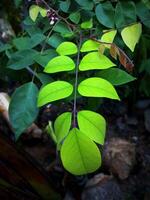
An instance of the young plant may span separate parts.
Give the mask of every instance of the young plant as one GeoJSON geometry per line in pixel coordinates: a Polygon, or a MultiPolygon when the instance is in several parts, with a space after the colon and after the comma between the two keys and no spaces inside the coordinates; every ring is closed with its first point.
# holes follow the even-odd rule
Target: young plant
{"type": "MultiPolygon", "coordinates": [[[[73,95],[73,107],[71,112],[65,112],[58,116],[53,125],[54,131],[51,136],[57,144],[57,150],[60,151],[60,155],[64,168],[71,173],[75,175],[81,175],[93,172],[101,166],[101,154],[97,145],[103,145],[105,140],[106,126],[106,122],[103,116],[89,109],[82,110],[78,109],[77,102],[78,98],[107,98],[116,100],[120,100],[114,86],[121,85],[136,79],[124,71],[117,68],[115,63],[108,58],[109,53],[113,57],[114,61],[118,59],[128,72],[133,69],[133,64],[130,59],[113,41],[121,26],[121,37],[128,48],[133,52],[139,40],[142,30],[141,23],[136,22],[135,5],[130,2],[126,4],[132,11],[132,15],[130,21],[124,13],[119,11],[126,8],[124,3],[119,2],[116,4],[115,13],[113,6],[109,1],[101,3],[86,1],[86,7],[84,1],[75,0],[78,11],[73,11],[68,15],[69,21],[52,8],[43,0],[37,2],[46,5],[46,9],[38,5],[32,5],[29,10],[30,20],[25,20],[25,25],[30,25],[27,31],[30,37],[21,37],[13,39],[13,44],[18,51],[10,55],[7,51],[7,55],[11,57],[8,64],[9,68],[16,70],[26,69],[33,74],[32,81],[23,85],[16,90],[12,97],[9,109],[11,123],[15,133],[16,141],[23,132],[36,118],[38,114],[37,101],[38,107],[66,98],[70,99],[73,95]],[[44,30],[39,30],[39,27],[32,28],[36,23],[38,17],[47,17],[48,17],[51,28],[47,36],[44,35],[47,30],[47,25],[43,24],[44,30]],[[90,28],[96,32],[97,23],[110,29],[103,32],[101,38],[91,35],[90,28]],[[43,85],[38,93],[38,88],[34,82],[35,76],[43,85]],[[90,16],[86,21],[82,12],[80,12],[81,8],[90,16]],[[44,68],[44,73],[38,73],[37,64],[44,68]],[[41,51],[37,51],[37,46],[43,43],[41,51]],[[45,42],[52,46],[45,50],[45,42]],[[54,79],[50,79],[46,74],[51,74],[54,79]],[[114,18],[116,25],[117,29],[114,28],[114,18]],[[33,70],[30,66],[35,65],[33,70]],[[67,75],[68,81],[64,80],[67,75]],[[59,76],[61,73],[66,75],[59,76]],[[94,4],[97,9],[94,10],[94,4]],[[125,23],[129,20],[128,24],[125,23]],[[118,16],[122,16],[120,19],[118,16]]],[[[61,1],[58,6],[60,10],[66,13],[70,12],[69,8],[72,3],[71,1],[61,1]]],[[[3,48],[8,51],[12,46],[3,48]]]]}

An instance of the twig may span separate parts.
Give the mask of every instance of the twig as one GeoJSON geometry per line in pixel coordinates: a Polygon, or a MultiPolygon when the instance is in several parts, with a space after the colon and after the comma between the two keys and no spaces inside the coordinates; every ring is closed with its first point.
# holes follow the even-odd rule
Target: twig
{"type": "Polygon", "coordinates": [[[80,60],[80,51],[82,40],[82,35],[80,31],[80,35],[78,47],[78,51],[76,65],[75,79],[74,90],[74,98],[73,113],[73,127],[76,127],[77,125],[76,120],[77,106],[77,93],[78,79],[79,64],[80,60]]]}

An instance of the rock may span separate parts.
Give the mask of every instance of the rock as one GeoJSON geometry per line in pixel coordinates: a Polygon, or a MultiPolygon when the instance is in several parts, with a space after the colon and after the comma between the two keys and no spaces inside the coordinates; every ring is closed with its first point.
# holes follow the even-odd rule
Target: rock
{"type": "Polygon", "coordinates": [[[127,124],[133,126],[137,126],[138,122],[137,118],[135,117],[128,117],[127,120],[127,124]]]}
{"type": "Polygon", "coordinates": [[[123,196],[122,191],[121,191],[119,186],[112,176],[110,176],[102,174],[98,174],[88,181],[82,194],[81,200],[123,200],[123,196]]]}
{"type": "Polygon", "coordinates": [[[12,37],[15,37],[15,34],[10,24],[6,19],[2,18],[0,18],[0,41],[6,42],[10,40],[12,37]]]}
{"type": "Polygon", "coordinates": [[[150,132],[150,109],[149,109],[144,112],[145,122],[145,126],[146,130],[150,132]]]}
{"type": "Polygon", "coordinates": [[[112,173],[116,175],[121,179],[126,179],[129,175],[129,174],[133,167],[135,163],[135,145],[124,139],[117,138],[113,138],[106,142],[103,153],[103,163],[106,168],[112,173]]]}

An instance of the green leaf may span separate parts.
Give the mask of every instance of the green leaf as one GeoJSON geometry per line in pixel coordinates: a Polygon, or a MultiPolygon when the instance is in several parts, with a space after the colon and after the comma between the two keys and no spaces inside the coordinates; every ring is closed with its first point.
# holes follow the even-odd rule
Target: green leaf
{"type": "Polygon", "coordinates": [[[51,137],[55,144],[56,143],[57,145],[57,139],[55,134],[54,131],[52,124],[52,123],[53,122],[49,121],[47,126],[46,127],[46,133],[51,137]]]}
{"type": "Polygon", "coordinates": [[[34,59],[37,63],[43,67],[45,67],[51,59],[57,56],[58,54],[52,49],[47,49],[49,50],[45,50],[42,54],[39,52],[34,59]]]}
{"type": "Polygon", "coordinates": [[[36,21],[37,18],[39,13],[39,6],[35,5],[31,5],[33,6],[30,6],[29,10],[29,14],[30,18],[34,21],[36,21]]]}
{"type": "Polygon", "coordinates": [[[76,45],[72,42],[64,42],[62,43],[57,47],[56,52],[61,55],[69,55],[76,54],[78,51],[78,49],[76,45]]]}
{"type": "Polygon", "coordinates": [[[45,40],[45,36],[42,34],[39,33],[32,35],[31,39],[30,37],[22,37],[16,38],[13,40],[13,44],[15,45],[18,50],[22,50],[29,49],[33,48],[39,44],[44,40],[45,40]]]}
{"type": "Polygon", "coordinates": [[[11,124],[15,133],[15,135],[16,141],[24,131],[33,123],[36,118],[38,114],[38,110],[37,105],[36,107],[37,101],[38,89],[34,83],[30,82],[29,82],[16,89],[12,96],[9,108],[9,116],[11,124]]]}
{"type": "Polygon", "coordinates": [[[80,71],[83,71],[97,69],[105,69],[115,66],[115,64],[109,59],[104,55],[99,53],[100,52],[92,52],[90,53],[89,53],[83,57],[80,63],[79,67],[80,71]]]}
{"type": "Polygon", "coordinates": [[[120,100],[117,93],[115,89],[112,85],[111,83],[110,83],[106,80],[101,78],[93,77],[94,78],[90,78],[86,79],[79,84],[78,89],[79,94],[83,96],[90,97],[105,97],[107,98],[120,100]]]}
{"type": "Polygon", "coordinates": [[[144,3],[140,2],[139,1],[136,5],[136,11],[138,16],[144,25],[148,27],[149,29],[150,27],[150,12],[148,8],[146,7],[144,3]]]}
{"type": "Polygon", "coordinates": [[[54,129],[57,140],[58,145],[68,134],[71,127],[71,120],[72,116],[71,112],[66,112],[58,116],[54,123],[54,129]]]}
{"type": "Polygon", "coordinates": [[[54,81],[52,78],[53,77],[51,77],[47,74],[43,73],[39,73],[37,74],[38,78],[42,84],[44,86],[54,81]]]}
{"type": "Polygon", "coordinates": [[[92,40],[88,40],[84,42],[82,46],[80,51],[83,52],[95,51],[96,50],[97,51],[100,45],[98,42],[92,40]]]}
{"type": "Polygon", "coordinates": [[[128,1],[126,2],[118,2],[116,7],[115,14],[115,23],[117,27],[117,28],[121,28],[125,26],[127,26],[132,23],[136,22],[136,12],[135,5],[133,1],[128,1]]]}
{"type": "Polygon", "coordinates": [[[0,53],[7,50],[12,48],[13,47],[9,44],[4,44],[0,42],[0,53]]]}
{"type": "Polygon", "coordinates": [[[73,23],[78,24],[80,20],[81,17],[80,12],[73,12],[75,13],[71,13],[69,16],[69,18],[73,23]]]}
{"type": "Polygon", "coordinates": [[[136,80],[137,79],[124,71],[120,69],[115,68],[111,68],[111,69],[104,70],[100,72],[97,73],[97,76],[101,76],[100,77],[105,79],[111,83],[112,84],[117,86],[118,85],[122,85],[129,82],[136,80]]]}
{"type": "Polygon", "coordinates": [[[92,1],[90,0],[74,0],[83,8],[81,9],[88,10],[92,10],[94,5],[92,1]]]}
{"type": "Polygon", "coordinates": [[[53,82],[45,86],[40,90],[38,98],[38,105],[39,107],[51,102],[65,98],[71,95],[73,91],[73,87],[70,83],[63,81],[57,81],[53,82]]]}
{"type": "Polygon", "coordinates": [[[73,33],[72,30],[68,28],[68,27],[65,23],[61,22],[60,22],[58,23],[57,23],[55,27],[54,26],[53,30],[59,33],[64,37],[66,37],[70,35],[70,36],[74,34],[73,33]]]}
{"type": "Polygon", "coordinates": [[[136,24],[129,26],[123,29],[121,33],[122,38],[124,42],[133,53],[135,48],[135,47],[139,40],[142,32],[142,25],[140,23],[136,23],[136,24]]]}
{"type": "Polygon", "coordinates": [[[92,140],[93,140],[98,143],[103,145],[104,143],[106,127],[106,122],[104,118],[99,114],[95,112],[86,110],[85,110],[78,112],[77,118],[78,122],[78,125],[81,132],[82,132],[92,140]]]}
{"type": "Polygon", "coordinates": [[[60,8],[62,11],[67,13],[69,9],[71,3],[70,0],[65,0],[67,1],[60,1],[60,5],[59,3],[60,8]]]}
{"type": "Polygon", "coordinates": [[[37,56],[38,52],[32,49],[30,49],[26,50],[18,51],[12,54],[11,57],[11,58],[8,63],[8,68],[14,69],[15,70],[19,70],[27,67],[33,64],[34,62],[34,58],[37,56]]]}
{"type": "Polygon", "coordinates": [[[63,41],[64,43],[64,41],[63,37],[59,36],[61,35],[56,33],[54,34],[48,39],[47,43],[51,46],[55,48],[57,48],[63,41]]]}
{"type": "MultiPolygon", "coordinates": [[[[101,41],[104,42],[109,43],[113,43],[113,41],[117,33],[117,31],[115,30],[109,30],[111,31],[104,32],[104,33],[101,38],[101,41]]],[[[110,45],[105,45],[105,47],[110,48],[110,45]]]]}
{"type": "Polygon", "coordinates": [[[39,13],[40,13],[42,17],[46,17],[47,15],[47,10],[45,8],[39,7],[39,13]]]}
{"type": "Polygon", "coordinates": [[[44,72],[48,73],[52,73],[66,71],[70,71],[74,69],[75,68],[75,64],[73,60],[70,57],[66,56],[58,56],[50,60],[44,70],[44,72]]]}
{"type": "Polygon", "coordinates": [[[93,20],[91,18],[90,20],[82,22],[81,24],[81,28],[84,29],[91,29],[93,26],[93,20]]]}
{"type": "Polygon", "coordinates": [[[96,15],[97,18],[99,22],[105,26],[110,28],[114,28],[114,16],[115,14],[114,9],[112,5],[108,0],[107,2],[103,3],[101,3],[97,6],[95,11],[96,15]]]}
{"type": "Polygon", "coordinates": [[[101,164],[101,156],[98,148],[94,142],[83,133],[76,128],[75,128],[73,129],[72,129],[67,137],[64,142],[61,149],[61,158],[64,168],[74,175],[82,175],[93,172],[99,168],[101,164]]]}
{"type": "Polygon", "coordinates": [[[32,5],[31,7],[30,5],[29,11],[29,15],[33,22],[34,21],[35,22],[37,18],[39,13],[40,13],[42,17],[46,17],[47,13],[47,10],[37,5],[32,5]]]}

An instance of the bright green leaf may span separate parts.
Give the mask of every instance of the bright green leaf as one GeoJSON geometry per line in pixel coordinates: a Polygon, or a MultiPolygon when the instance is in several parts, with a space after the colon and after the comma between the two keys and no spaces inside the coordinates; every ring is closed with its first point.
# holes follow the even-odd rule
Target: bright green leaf
{"type": "Polygon", "coordinates": [[[65,98],[71,95],[73,91],[73,87],[70,83],[63,81],[57,81],[53,82],[45,86],[40,90],[38,98],[38,105],[39,107],[51,102],[65,98]]]}
{"type": "Polygon", "coordinates": [[[66,56],[58,56],[50,60],[44,70],[44,72],[48,73],[52,73],[66,71],[70,71],[74,69],[75,68],[75,64],[73,60],[70,57],[66,56]]]}
{"type": "Polygon", "coordinates": [[[100,52],[91,52],[84,56],[80,63],[79,68],[82,71],[97,69],[105,69],[115,66],[115,64],[108,58],[104,55],[99,53],[100,52]]]}
{"type": "Polygon", "coordinates": [[[35,22],[38,16],[39,12],[39,6],[35,5],[31,5],[33,6],[30,6],[29,11],[29,15],[31,19],[35,22]]]}
{"type": "Polygon", "coordinates": [[[98,42],[92,40],[88,40],[84,42],[82,46],[80,51],[83,52],[93,51],[98,50],[98,49],[100,45],[98,42]]]}
{"type": "Polygon", "coordinates": [[[69,134],[66,138],[61,148],[61,158],[64,168],[71,173],[75,175],[81,175],[94,172],[96,170],[100,167],[101,163],[101,156],[98,148],[94,142],[88,137],[86,135],[76,128],[75,128],[71,130],[69,134]]]}
{"type": "Polygon", "coordinates": [[[71,127],[71,120],[72,116],[71,112],[66,112],[58,116],[56,120],[55,119],[54,128],[55,133],[57,140],[58,145],[68,134],[71,127]]]}
{"type": "MultiPolygon", "coordinates": [[[[115,30],[110,30],[112,31],[107,31],[105,34],[105,31],[101,38],[101,41],[104,42],[109,43],[113,43],[113,41],[117,33],[117,31],[115,30]]],[[[105,47],[110,48],[110,45],[105,45],[105,47]]]]}
{"type": "Polygon", "coordinates": [[[38,113],[37,102],[38,89],[34,83],[30,82],[29,82],[16,89],[16,90],[12,96],[9,108],[9,116],[11,124],[15,133],[15,135],[16,141],[24,131],[33,123],[36,118],[38,113]]]}
{"type": "Polygon", "coordinates": [[[69,55],[76,54],[78,51],[77,46],[72,42],[64,42],[62,43],[58,46],[56,50],[58,54],[59,53],[61,55],[69,55]]]}
{"type": "Polygon", "coordinates": [[[78,89],[79,94],[83,96],[90,97],[104,97],[112,99],[116,99],[119,100],[118,94],[117,93],[115,89],[112,85],[111,83],[106,80],[101,78],[93,77],[94,78],[90,78],[86,79],[79,84],[78,89]]]}
{"type": "Polygon", "coordinates": [[[91,19],[87,21],[81,23],[81,28],[84,29],[91,29],[93,26],[93,20],[91,19]]]}
{"type": "Polygon", "coordinates": [[[111,84],[116,85],[121,85],[135,80],[136,78],[132,76],[126,72],[120,69],[114,68],[110,68],[112,69],[107,69],[97,73],[97,75],[109,81],[111,84]]]}
{"type": "Polygon", "coordinates": [[[106,127],[106,122],[104,118],[99,114],[95,112],[86,110],[85,110],[78,112],[77,118],[78,122],[78,125],[81,132],[82,132],[91,139],[98,143],[102,144],[103,145],[104,143],[106,127]]]}
{"type": "Polygon", "coordinates": [[[47,10],[45,8],[39,7],[39,13],[40,13],[42,17],[46,17],[47,15],[47,10]]]}
{"type": "Polygon", "coordinates": [[[142,25],[140,23],[136,23],[136,24],[129,26],[126,27],[122,30],[121,35],[124,42],[129,48],[132,52],[134,51],[135,47],[139,40],[142,32],[142,25]]]}
{"type": "Polygon", "coordinates": [[[54,131],[52,124],[52,123],[53,122],[49,121],[47,126],[46,127],[46,133],[51,137],[53,141],[57,144],[57,139],[55,134],[54,131]]]}

